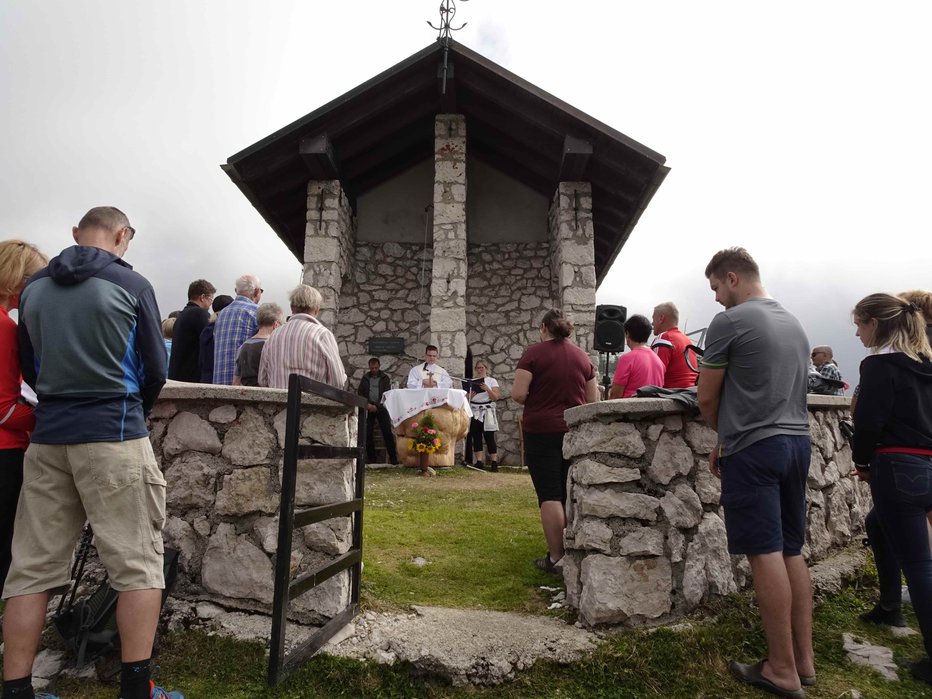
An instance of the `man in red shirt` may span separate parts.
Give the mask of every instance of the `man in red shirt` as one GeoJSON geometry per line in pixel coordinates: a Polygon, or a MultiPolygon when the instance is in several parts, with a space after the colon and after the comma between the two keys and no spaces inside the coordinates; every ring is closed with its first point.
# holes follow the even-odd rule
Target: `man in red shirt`
{"type": "MultiPolygon", "coordinates": [[[[695,385],[698,374],[690,368],[686,361],[686,348],[693,343],[677,327],[679,317],[678,310],[672,302],[664,302],[655,307],[652,317],[652,329],[655,336],[651,346],[666,368],[663,388],[687,388],[695,385]]],[[[690,350],[690,362],[694,367],[696,363],[695,354],[690,350]]]]}

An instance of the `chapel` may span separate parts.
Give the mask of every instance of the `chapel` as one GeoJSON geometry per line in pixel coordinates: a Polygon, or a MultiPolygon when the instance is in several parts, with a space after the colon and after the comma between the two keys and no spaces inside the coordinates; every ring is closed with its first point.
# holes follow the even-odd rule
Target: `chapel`
{"type": "Polygon", "coordinates": [[[560,307],[576,325],[575,341],[593,356],[596,292],[669,169],[661,155],[542,90],[450,38],[435,43],[231,157],[221,167],[303,265],[303,280],[323,293],[321,319],[336,335],[353,391],[373,356],[379,356],[384,370],[401,384],[429,343],[439,346],[441,364],[455,377],[472,376],[471,361],[483,357],[503,390],[499,406],[499,459],[504,464],[521,464],[518,431],[519,406],[508,398],[517,361],[527,346],[539,341],[538,326],[546,309],[560,307]]]}

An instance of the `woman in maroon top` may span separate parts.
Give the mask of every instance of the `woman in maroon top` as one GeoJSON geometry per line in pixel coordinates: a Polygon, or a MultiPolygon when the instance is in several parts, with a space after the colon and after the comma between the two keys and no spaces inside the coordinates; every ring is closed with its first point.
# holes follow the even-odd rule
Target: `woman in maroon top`
{"type": "Polygon", "coordinates": [[[20,294],[30,276],[44,267],[49,260],[34,246],[19,240],[0,241],[0,590],[3,586],[11,561],[11,546],[15,513],[23,478],[23,464],[24,454],[29,442],[29,433],[35,426],[32,408],[21,396],[21,377],[16,324],[9,316],[9,311],[18,308],[20,294]]]}
{"type": "Polygon", "coordinates": [[[597,382],[595,370],[587,354],[567,339],[573,330],[573,324],[558,310],[549,310],[540,324],[541,341],[526,350],[518,364],[512,390],[512,398],[524,405],[523,422],[525,457],[539,501],[542,526],[549,550],[545,556],[535,561],[535,567],[562,577],[562,566],[557,565],[563,557],[563,532],[566,522],[565,513],[566,487],[569,465],[562,452],[563,438],[568,429],[563,416],[566,409],[597,400],[597,382]]]}

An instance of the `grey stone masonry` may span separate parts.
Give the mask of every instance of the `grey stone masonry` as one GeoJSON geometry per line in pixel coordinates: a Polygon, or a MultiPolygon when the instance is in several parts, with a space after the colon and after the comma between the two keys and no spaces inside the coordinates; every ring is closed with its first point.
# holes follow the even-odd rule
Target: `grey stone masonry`
{"type": "Polygon", "coordinates": [[[341,307],[340,296],[344,277],[351,268],[354,249],[356,222],[349,202],[338,180],[313,180],[308,183],[307,216],[304,257],[303,281],[319,290],[323,298],[319,319],[331,330],[336,329],[337,316],[341,307]]]}
{"type": "Polygon", "coordinates": [[[587,182],[560,182],[553,198],[549,214],[549,229],[551,248],[551,281],[554,306],[561,308],[574,325],[577,344],[587,352],[592,354],[596,298],[596,280],[594,262],[594,235],[591,185],[587,182]]]}
{"type": "MultiPolygon", "coordinates": [[[[287,391],[274,389],[181,384],[169,381],[150,415],[150,439],[167,482],[167,518],[163,533],[165,545],[180,551],[179,576],[172,596],[196,610],[206,602],[231,610],[270,613],[274,587],[273,572],[276,554],[287,391]]],[[[296,503],[298,509],[351,499],[353,491],[355,461],[299,461],[296,503]]],[[[290,560],[293,578],[348,550],[352,540],[352,521],[345,516],[295,531],[290,560]]],[[[301,438],[338,447],[356,444],[356,416],[353,410],[320,398],[306,396],[301,438]]],[[[292,602],[289,615],[297,621],[319,625],[337,614],[349,602],[349,576],[346,570],[292,602]]]]}
{"type": "Polygon", "coordinates": [[[522,407],[510,399],[513,378],[518,361],[527,347],[539,341],[538,326],[544,311],[550,307],[550,246],[545,242],[534,243],[472,244],[468,251],[469,276],[467,286],[467,341],[475,363],[480,358],[486,360],[489,367],[489,375],[499,382],[502,396],[497,404],[499,431],[496,437],[499,459],[502,463],[520,464],[520,445],[517,421],[522,407]]]}
{"type": "Polygon", "coordinates": [[[435,172],[433,196],[433,265],[432,269],[430,326],[433,343],[437,345],[449,371],[455,375],[462,375],[466,353],[467,222],[466,217],[466,128],[465,117],[461,115],[438,115],[435,120],[435,172]]]}
{"type": "MultiPolygon", "coordinates": [[[[334,330],[349,379],[350,389],[355,390],[367,368],[369,339],[373,337],[400,337],[404,339],[406,351],[417,359],[423,355],[424,345],[430,341],[430,283],[432,248],[414,244],[357,242],[353,271],[345,281],[341,294],[341,311],[338,325],[334,330]]],[[[403,386],[413,362],[401,356],[384,355],[380,357],[382,370],[403,386]]],[[[440,364],[445,367],[449,364],[442,355],[440,364]]]]}
{"type": "MultiPolygon", "coordinates": [[[[632,398],[595,403],[567,410],[568,433],[564,443],[564,457],[572,460],[568,484],[564,569],[568,603],[586,624],[621,623],[632,625],[666,622],[683,616],[709,597],[730,594],[750,584],[750,570],[745,557],[728,555],[719,481],[708,471],[708,455],[717,443],[716,434],[694,414],[684,412],[673,400],[632,398]]],[[[812,453],[807,486],[807,540],[802,553],[810,562],[824,558],[834,549],[844,547],[864,531],[864,519],[871,506],[869,486],[851,477],[851,451],[839,428],[839,421],[848,415],[850,400],[843,397],[809,396],[812,453]]]]}

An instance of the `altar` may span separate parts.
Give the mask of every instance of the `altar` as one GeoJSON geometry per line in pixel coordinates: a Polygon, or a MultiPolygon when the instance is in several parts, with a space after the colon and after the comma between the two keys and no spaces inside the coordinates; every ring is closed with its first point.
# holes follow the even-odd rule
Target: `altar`
{"type": "Polygon", "coordinates": [[[419,465],[418,454],[409,449],[409,442],[414,433],[411,425],[418,422],[423,414],[430,411],[436,423],[441,441],[441,449],[429,455],[429,466],[451,466],[455,464],[456,442],[467,436],[472,411],[465,391],[457,389],[428,388],[424,389],[395,389],[383,393],[383,402],[389,415],[396,437],[397,450],[400,462],[406,466],[415,467],[419,465]]]}

